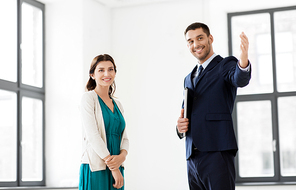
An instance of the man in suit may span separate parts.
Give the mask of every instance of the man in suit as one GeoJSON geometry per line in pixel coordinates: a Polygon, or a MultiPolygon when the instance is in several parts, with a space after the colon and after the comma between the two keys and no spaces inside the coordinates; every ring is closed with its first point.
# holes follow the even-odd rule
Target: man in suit
{"type": "Polygon", "coordinates": [[[243,87],[248,84],[251,76],[251,66],[248,57],[248,52],[249,44],[247,36],[242,32],[240,36],[241,40],[240,50],[241,48],[241,54],[239,60],[232,56],[224,58],[215,54],[212,47],[213,37],[210,33],[208,26],[202,23],[193,23],[187,27],[184,33],[187,41],[187,45],[193,56],[197,58],[198,63],[192,71],[185,78],[183,87],[188,88],[188,118],[184,118],[184,109],[181,110],[181,115],[178,119],[177,124],[177,132],[179,137],[183,138],[186,133],[186,152],[188,179],[190,190],[231,190],[235,189],[235,173],[234,158],[238,149],[233,127],[232,116],[233,107],[236,96],[237,87],[243,87]]]}

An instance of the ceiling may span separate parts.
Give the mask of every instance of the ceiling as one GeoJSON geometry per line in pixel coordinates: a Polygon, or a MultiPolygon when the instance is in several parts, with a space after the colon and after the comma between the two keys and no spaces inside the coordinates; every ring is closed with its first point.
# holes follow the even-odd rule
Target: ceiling
{"type": "MultiPolygon", "coordinates": [[[[94,0],[100,3],[105,6],[110,7],[121,7],[137,5],[141,5],[154,3],[171,2],[192,1],[194,0],[94,0]]],[[[46,4],[47,3],[51,3],[61,1],[59,0],[37,0],[39,1],[46,4]]]]}
{"type": "Polygon", "coordinates": [[[184,0],[95,0],[106,6],[111,7],[120,7],[124,6],[141,5],[151,3],[169,2],[178,1],[186,1],[184,0]]]}

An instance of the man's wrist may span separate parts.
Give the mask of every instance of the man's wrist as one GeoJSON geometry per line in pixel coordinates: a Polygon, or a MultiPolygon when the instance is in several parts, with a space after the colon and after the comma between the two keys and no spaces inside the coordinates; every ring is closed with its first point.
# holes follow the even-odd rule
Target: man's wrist
{"type": "Polygon", "coordinates": [[[242,67],[240,63],[240,61],[238,62],[238,66],[242,71],[249,72],[250,70],[250,63],[248,60],[248,65],[247,63],[246,67],[242,67]]]}

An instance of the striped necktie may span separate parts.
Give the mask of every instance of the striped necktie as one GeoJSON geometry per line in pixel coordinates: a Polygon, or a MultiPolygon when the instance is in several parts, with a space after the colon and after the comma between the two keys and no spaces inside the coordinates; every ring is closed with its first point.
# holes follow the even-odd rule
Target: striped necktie
{"type": "Polygon", "coordinates": [[[195,87],[198,80],[201,75],[201,74],[203,70],[203,68],[201,64],[198,69],[197,74],[194,80],[194,87],[195,87]]]}

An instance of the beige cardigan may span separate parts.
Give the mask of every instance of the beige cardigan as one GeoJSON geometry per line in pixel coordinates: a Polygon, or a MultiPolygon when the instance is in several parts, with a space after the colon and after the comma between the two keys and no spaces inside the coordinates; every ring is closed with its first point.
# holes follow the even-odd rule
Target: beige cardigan
{"type": "MultiPolygon", "coordinates": [[[[103,159],[110,154],[107,148],[106,135],[104,123],[101,108],[99,102],[98,97],[95,91],[89,91],[84,93],[81,100],[81,104],[80,109],[83,127],[82,132],[83,137],[82,152],[82,157],[81,162],[89,164],[91,171],[97,171],[106,169],[106,165],[103,159]]],[[[129,147],[129,142],[125,127],[122,137],[121,145],[120,150],[125,149],[127,152],[129,147]]],[[[123,110],[122,106],[119,101],[114,99],[119,109],[123,116],[123,110]]]]}

